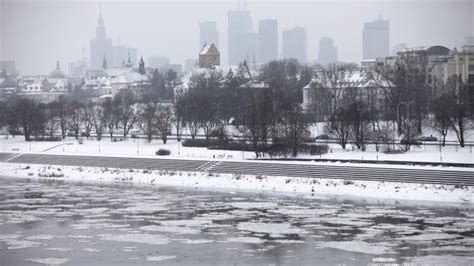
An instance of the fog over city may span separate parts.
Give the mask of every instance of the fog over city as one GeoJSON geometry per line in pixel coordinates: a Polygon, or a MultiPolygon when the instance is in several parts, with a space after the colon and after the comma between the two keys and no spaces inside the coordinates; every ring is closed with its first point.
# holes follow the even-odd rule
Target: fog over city
{"type": "MultiPolygon", "coordinates": [[[[228,62],[228,42],[227,11],[247,8],[251,13],[254,32],[258,30],[258,21],[265,19],[274,19],[278,20],[279,58],[282,52],[281,37],[282,31],[299,26],[306,28],[307,40],[307,62],[313,62],[317,60],[320,38],[326,36],[333,38],[338,51],[338,61],[359,63],[362,58],[362,29],[365,22],[377,20],[379,16],[390,21],[390,51],[397,43],[405,43],[410,47],[425,45],[440,45],[450,48],[461,47],[465,37],[474,35],[474,0],[424,1],[250,1],[242,2],[232,1],[114,1],[102,1],[103,20],[107,31],[107,37],[112,39],[114,45],[119,44],[137,48],[137,57],[168,56],[173,64],[184,64],[185,59],[192,58],[196,59],[199,52],[199,23],[205,21],[217,21],[222,65],[228,62]]],[[[22,74],[47,74],[53,69],[58,59],[61,63],[63,69],[67,69],[67,64],[81,59],[84,51],[85,57],[90,61],[90,41],[94,38],[99,16],[99,1],[89,1],[83,0],[63,1],[0,0],[0,60],[14,60],[18,71],[22,74]]]]}

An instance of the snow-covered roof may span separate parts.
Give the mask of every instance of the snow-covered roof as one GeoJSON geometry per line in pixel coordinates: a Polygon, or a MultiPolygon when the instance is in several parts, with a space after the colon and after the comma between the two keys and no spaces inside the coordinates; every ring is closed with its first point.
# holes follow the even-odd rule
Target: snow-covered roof
{"type": "Polygon", "coordinates": [[[210,52],[219,53],[219,52],[214,44],[213,43],[211,44],[205,44],[202,49],[200,53],[200,55],[205,55],[209,53],[210,52]]]}
{"type": "Polygon", "coordinates": [[[200,55],[204,55],[208,53],[208,52],[211,47],[211,45],[209,44],[205,44],[200,53],[200,55]]]}
{"type": "MultiPolygon", "coordinates": [[[[353,71],[349,72],[345,72],[338,81],[336,87],[340,89],[349,88],[377,88],[381,86],[389,86],[388,82],[380,79],[380,75],[375,72],[359,71],[353,71]]],[[[311,88],[311,85],[317,83],[321,84],[324,82],[320,78],[316,77],[318,78],[313,78],[311,82],[303,88],[307,89],[311,88]]]]}

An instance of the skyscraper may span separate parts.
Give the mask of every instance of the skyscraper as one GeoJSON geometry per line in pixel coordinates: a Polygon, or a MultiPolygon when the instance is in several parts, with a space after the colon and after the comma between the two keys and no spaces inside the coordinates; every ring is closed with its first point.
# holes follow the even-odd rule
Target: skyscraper
{"type": "Polygon", "coordinates": [[[383,20],[380,16],[379,19],[375,21],[364,23],[363,34],[363,59],[374,59],[377,57],[384,57],[389,55],[389,20],[383,20]]]}
{"type": "Polygon", "coordinates": [[[113,62],[113,55],[112,40],[106,36],[106,30],[102,16],[102,9],[100,6],[100,14],[98,22],[98,25],[96,29],[96,34],[95,39],[91,39],[91,68],[98,69],[102,68],[104,58],[109,62],[113,62]]]}
{"type": "Polygon", "coordinates": [[[318,59],[319,63],[325,66],[325,65],[332,64],[337,62],[337,58],[338,52],[337,47],[334,46],[334,42],[332,38],[328,37],[324,37],[320,39],[319,46],[318,59]]]}
{"type": "Polygon", "coordinates": [[[266,63],[270,61],[278,59],[278,24],[277,20],[271,19],[267,19],[265,20],[260,20],[258,30],[258,39],[257,62],[262,63],[266,63]]]}
{"type": "Polygon", "coordinates": [[[295,28],[288,30],[283,31],[282,35],[282,44],[283,58],[288,59],[292,58],[297,59],[299,63],[303,64],[306,63],[307,58],[306,57],[306,32],[305,28],[301,27],[295,27],[295,28]]]}
{"type": "Polygon", "coordinates": [[[200,30],[200,42],[199,49],[203,49],[201,48],[206,44],[210,44],[214,43],[216,47],[219,47],[219,38],[218,36],[217,25],[215,21],[204,21],[206,22],[202,22],[199,24],[200,30]]]}
{"type": "Polygon", "coordinates": [[[256,48],[254,44],[255,40],[255,35],[252,30],[252,22],[250,12],[247,10],[229,10],[228,13],[228,65],[237,65],[248,58],[249,55],[251,59],[255,53],[255,49],[254,52],[248,49],[256,48]],[[249,45],[249,41],[251,42],[249,45]]]}

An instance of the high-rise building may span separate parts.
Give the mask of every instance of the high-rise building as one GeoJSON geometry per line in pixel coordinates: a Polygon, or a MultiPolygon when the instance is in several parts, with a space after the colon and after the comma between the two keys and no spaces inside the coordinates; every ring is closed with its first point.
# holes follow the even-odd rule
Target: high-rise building
{"type": "Polygon", "coordinates": [[[378,57],[384,57],[389,55],[389,20],[383,20],[380,16],[379,19],[375,21],[369,22],[364,23],[363,32],[363,59],[374,59],[378,57]]]}
{"type": "Polygon", "coordinates": [[[102,9],[100,6],[100,14],[98,22],[98,25],[96,29],[96,34],[95,39],[91,39],[91,68],[98,69],[102,68],[104,57],[106,58],[107,62],[113,62],[113,53],[112,40],[106,36],[106,30],[102,16],[102,9]]]}
{"type": "Polygon", "coordinates": [[[260,20],[258,30],[258,39],[257,62],[262,63],[266,63],[270,61],[278,59],[278,24],[277,20],[271,19],[267,19],[265,20],[260,20]]]}
{"type": "Polygon", "coordinates": [[[328,37],[324,37],[320,39],[319,46],[318,59],[319,63],[325,66],[329,64],[333,64],[337,62],[338,51],[336,45],[335,47],[334,42],[332,38],[328,37]]]}
{"type": "Polygon", "coordinates": [[[250,55],[252,57],[255,53],[256,46],[252,43],[256,42],[255,38],[255,34],[253,34],[252,25],[252,21],[250,11],[246,10],[229,10],[228,13],[228,65],[237,65],[244,60],[248,60],[250,55]],[[253,51],[249,50],[253,47],[253,51]],[[249,45],[249,41],[251,42],[249,45]]]}
{"type": "Polygon", "coordinates": [[[217,28],[217,23],[214,21],[204,21],[206,22],[202,22],[199,24],[200,30],[200,44],[199,49],[203,48],[205,44],[212,44],[212,43],[217,47],[219,47],[219,40],[217,28]]]}
{"type": "Polygon", "coordinates": [[[283,31],[282,36],[282,55],[284,59],[288,59],[292,58],[297,59],[299,63],[303,64],[306,63],[307,58],[306,55],[306,32],[305,28],[301,27],[295,27],[295,28],[288,30],[283,31]]]}
{"type": "Polygon", "coordinates": [[[152,56],[148,57],[148,66],[154,68],[161,68],[165,66],[170,64],[170,59],[169,57],[161,56],[152,56]]]}
{"type": "Polygon", "coordinates": [[[127,62],[129,56],[132,63],[132,64],[136,65],[136,64],[138,60],[137,53],[137,49],[132,47],[128,47],[120,45],[116,46],[113,46],[113,62],[109,61],[107,62],[111,62],[111,66],[114,67],[120,67],[124,66],[127,62]]]}

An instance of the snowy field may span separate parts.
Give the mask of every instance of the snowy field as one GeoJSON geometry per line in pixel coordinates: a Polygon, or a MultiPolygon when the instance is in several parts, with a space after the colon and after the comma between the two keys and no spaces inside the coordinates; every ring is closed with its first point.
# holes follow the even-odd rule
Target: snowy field
{"type": "MultiPolygon", "coordinates": [[[[61,142],[25,142],[22,137],[8,138],[3,137],[0,141],[0,152],[7,152],[61,154],[97,154],[104,155],[137,156],[156,156],[155,152],[160,149],[168,149],[171,153],[169,157],[179,158],[230,159],[232,160],[251,159],[255,158],[255,152],[249,152],[222,150],[209,150],[205,148],[185,147],[175,140],[170,140],[165,144],[158,140],[154,140],[150,143],[142,139],[128,139],[124,141],[112,142],[107,139],[100,141],[84,139],[83,144],[79,144],[79,142],[73,138],[68,138],[61,142]]],[[[464,163],[474,163],[474,153],[471,147],[462,148],[451,146],[440,149],[438,145],[423,145],[419,147],[413,147],[409,152],[401,154],[387,154],[375,151],[375,146],[369,146],[367,151],[363,152],[356,149],[352,150],[350,144],[345,151],[338,144],[329,144],[330,148],[329,153],[319,156],[312,156],[305,154],[299,154],[299,158],[353,159],[360,160],[387,160],[441,162],[464,163]]]]}

